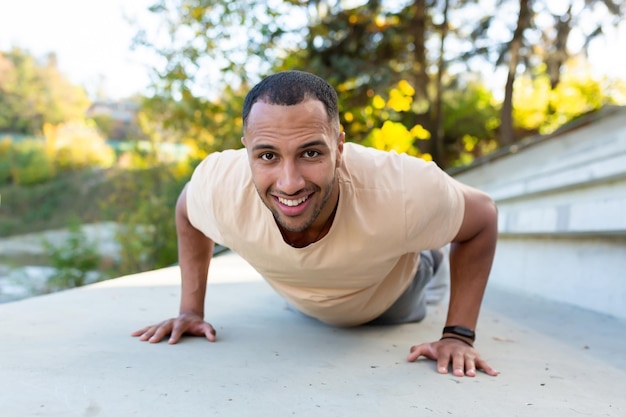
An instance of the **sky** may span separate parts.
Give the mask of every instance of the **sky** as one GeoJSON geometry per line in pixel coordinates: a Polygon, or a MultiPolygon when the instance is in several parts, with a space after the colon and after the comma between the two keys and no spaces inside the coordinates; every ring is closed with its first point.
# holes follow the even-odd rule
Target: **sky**
{"type": "Polygon", "coordinates": [[[0,0],[0,50],[8,50],[15,46],[25,49],[35,56],[44,59],[50,51],[56,53],[60,70],[75,84],[83,85],[91,95],[95,95],[100,85],[109,98],[118,99],[144,92],[149,83],[148,58],[130,50],[131,41],[138,29],[126,20],[124,16],[135,17],[140,19],[149,17],[148,7],[154,0],[0,0]]]}
{"type": "MultiPolygon", "coordinates": [[[[60,70],[75,84],[83,85],[93,99],[100,86],[107,98],[118,99],[145,92],[149,82],[150,57],[130,50],[133,37],[139,28],[127,21],[126,17],[136,18],[144,27],[155,23],[147,9],[155,0],[0,0],[0,50],[7,50],[14,46],[25,49],[42,60],[50,52],[56,52],[60,70]]],[[[590,48],[590,60],[597,75],[605,74],[616,77],[626,78],[626,20],[619,28],[607,34],[605,39],[595,41],[590,48]]]]}

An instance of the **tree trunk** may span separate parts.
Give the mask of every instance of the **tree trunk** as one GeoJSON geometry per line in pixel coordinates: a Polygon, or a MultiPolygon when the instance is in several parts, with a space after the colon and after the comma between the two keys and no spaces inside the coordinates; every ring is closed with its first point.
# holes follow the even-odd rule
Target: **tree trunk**
{"type": "Polygon", "coordinates": [[[445,41],[448,31],[448,18],[449,0],[445,0],[443,15],[443,21],[441,27],[441,36],[438,63],[438,70],[436,80],[436,95],[434,105],[434,130],[432,140],[434,141],[432,151],[433,160],[439,164],[443,169],[448,164],[444,154],[444,139],[445,133],[443,123],[443,84],[442,79],[445,71],[444,48],[445,41]]]}
{"type": "MultiPolygon", "coordinates": [[[[413,124],[420,124],[432,134],[434,130],[431,109],[431,101],[428,92],[428,87],[430,80],[427,72],[428,64],[425,44],[426,38],[427,15],[426,10],[426,0],[415,0],[411,5],[411,18],[409,21],[412,32],[413,46],[413,60],[412,64],[413,70],[411,75],[414,81],[415,93],[415,101],[420,109],[419,113],[414,113],[413,120],[413,124]]],[[[421,151],[433,155],[434,151],[434,142],[432,139],[428,141],[420,141],[416,144],[421,151]]]]}
{"type": "Polygon", "coordinates": [[[428,97],[427,88],[429,80],[427,72],[427,61],[425,44],[426,22],[426,0],[415,0],[413,4],[412,22],[413,32],[414,51],[413,55],[414,75],[416,82],[416,94],[418,99],[428,101],[428,97]]]}
{"type": "Polygon", "coordinates": [[[552,89],[556,88],[560,81],[560,72],[563,65],[569,57],[569,54],[567,50],[567,44],[571,30],[572,18],[572,6],[570,5],[567,11],[564,15],[557,18],[556,27],[556,37],[554,41],[554,51],[547,58],[547,68],[550,79],[552,89]]]}
{"type": "Polygon", "coordinates": [[[513,88],[516,76],[517,68],[520,58],[520,50],[523,44],[523,36],[524,30],[528,27],[530,20],[530,4],[533,0],[520,0],[520,8],[517,25],[511,41],[509,45],[509,59],[507,81],[506,80],[504,100],[501,109],[500,142],[500,146],[506,146],[511,144],[515,141],[512,115],[513,111],[513,88]]]}

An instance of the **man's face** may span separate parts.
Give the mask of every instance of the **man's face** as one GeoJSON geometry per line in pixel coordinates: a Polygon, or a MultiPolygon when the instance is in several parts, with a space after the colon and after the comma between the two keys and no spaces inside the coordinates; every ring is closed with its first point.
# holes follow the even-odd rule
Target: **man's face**
{"type": "Polygon", "coordinates": [[[254,183],[261,199],[273,214],[279,225],[288,232],[297,233],[305,231],[310,227],[320,228],[324,225],[332,213],[338,198],[338,186],[336,178],[336,170],[341,164],[344,136],[330,126],[323,102],[309,99],[299,104],[291,106],[274,105],[261,102],[255,103],[250,112],[242,141],[247,149],[254,183]]]}

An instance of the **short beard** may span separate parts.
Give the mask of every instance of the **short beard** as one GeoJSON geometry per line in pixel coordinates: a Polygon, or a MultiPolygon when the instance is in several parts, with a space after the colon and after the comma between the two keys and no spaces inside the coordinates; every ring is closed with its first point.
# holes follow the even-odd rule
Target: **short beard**
{"type": "MultiPolygon", "coordinates": [[[[279,210],[270,206],[266,200],[262,198],[262,195],[259,189],[255,187],[262,201],[271,212],[277,223],[285,230],[289,232],[296,233],[303,232],[311,226],[319,216],[321,212],[328,202],[332,194],[334,187],[337,186],[336,181],[336,176],[333,177],[328,188],[327,186],[327,192],[322,196],[321,204],[316,207],[310,219],[301,226],[294,228],[287,225],[281,219],[281,214],[279,210]]],[[[267,201],[272,199],[268,192],[267,201]]],[[[319,187],[317,191],[319,191],[319,187]]]]}

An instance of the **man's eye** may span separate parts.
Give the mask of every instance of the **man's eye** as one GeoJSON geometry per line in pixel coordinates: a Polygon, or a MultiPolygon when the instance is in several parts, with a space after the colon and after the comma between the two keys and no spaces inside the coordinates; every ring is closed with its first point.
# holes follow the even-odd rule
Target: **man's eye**
{"type": "Polygon", "coordinates": [[[259,154],[259,158],[265,161],[269,161],[274,159],[275,157],[275,155],[271,153],[267,153],[267,152],[260,155],[259,154]]]}
{"type": "Polygon", "coordinates": [[[321,154],[317,151],[313,150],[308,150],[303,153],[303,155],[307,158],[313,158],[318,156],[321,154]]]}

